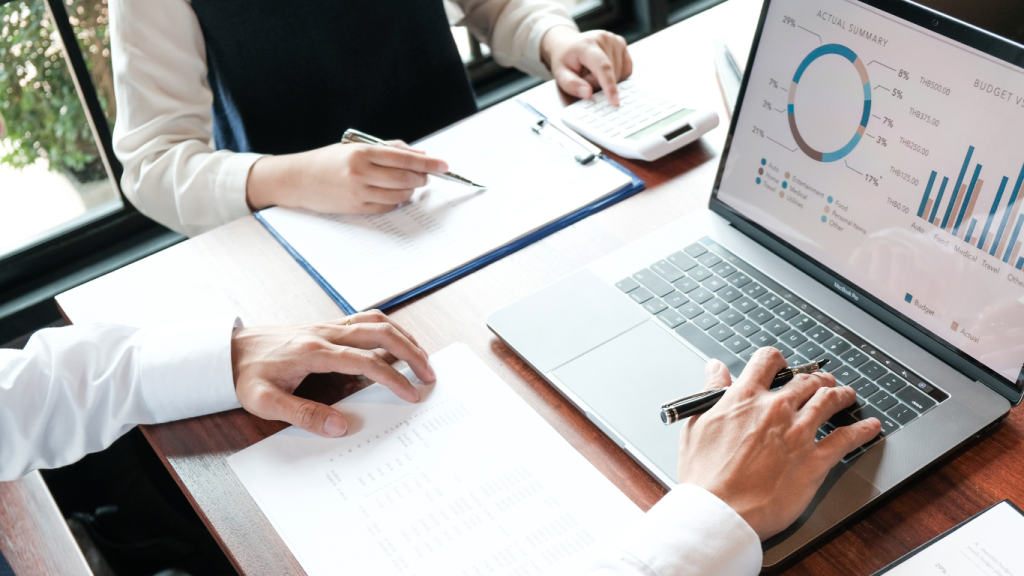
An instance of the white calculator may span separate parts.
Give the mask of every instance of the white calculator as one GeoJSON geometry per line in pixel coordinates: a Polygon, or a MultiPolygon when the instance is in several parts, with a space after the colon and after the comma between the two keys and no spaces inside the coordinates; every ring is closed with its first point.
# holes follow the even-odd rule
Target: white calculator
{"type": "Polygon", "coordinates": [[[617,107],[610,104],[604,92],[598,92],[592,98],[579,101],[563,109],[561,117],[564,124],[596,144],[625,158],[653,161],[696,140],[712,129],[718,126],[719,118],[716,112],[690,109],[641,87],[629,79],[618,84],[621,105],[617,107]]]}

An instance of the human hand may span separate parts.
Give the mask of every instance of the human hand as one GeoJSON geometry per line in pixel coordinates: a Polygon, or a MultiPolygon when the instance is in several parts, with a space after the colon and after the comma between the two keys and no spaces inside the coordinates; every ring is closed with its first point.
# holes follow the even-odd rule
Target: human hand
{"type": "Polygon", "coordinates": [[[723,398],[708,412],[691,418],[683,426],[680,437],[679,482],[697,485],[711,492],[736,511],[763,540],[780,532],[793,523],[807,507],[829,471],[848,453],[878,435],[882,426],[877,419],[871,418],[837,429],[819,442],[814,441],[819,427],[835,413],[853,404],[856,395],[853,389],[845,386],[836,387],[834,376],[822,372],[798,376],[778,391],[770,392],[769,387],[775,374],[786,367],[786,361],[778,350],[768,347],[756,352],[737,381],[730,386],[731,376],[723,363],[712,359],[706,366],[706,389],[730,387],[723,398]]]}
{"type": "Polygon", "coordinates": [[[615,106],[620,105],[617,83],[629,77],[632,72],[632,63],[624,37],[605,31],[593,31],[581,33],[567,26],[557,26],[550,29],[543,37],[541,43],[541,57],[543,62],[551,71],[559,87],[567,93],[580,98],[589,98],[597,88],[603,89],[609,100],[615,106]]]}
{"type": "Polygon", "coordinates": [[[446,162],[410,148],[403,142],[391,141],[392,147],[358,144],[335,144],[307,152],[288,155],[262,157],[253,164],[247,182],[247,200],[251,209],[256,210],[276,205],[303,208],[325,213],[342,214],[378,214],[390,211],[412,197],[415,188],[427,184],[427,175],[448,172],[446,162]]]}
{"type": "Polygon", "coordinates": [[[335,437],[344,435],[348,425],[340,412],[326,405],[294,396],[293,392],[308,374],[333,372],[365,376],[388,387],[401,398],[410,402],[418,402],[421,396],[408,379],[390,365],[396,358],[407,362],[417,377],[427,383],[436,381],[435,373],[428,363],[428,356],[411,335],[379,311],[373,310],[330,322],[297,326],[236,328],[232,337],[232,364],[236,393],[243,407],[249,412],[264,419],[284,421],[320,436],[335,437]]]}

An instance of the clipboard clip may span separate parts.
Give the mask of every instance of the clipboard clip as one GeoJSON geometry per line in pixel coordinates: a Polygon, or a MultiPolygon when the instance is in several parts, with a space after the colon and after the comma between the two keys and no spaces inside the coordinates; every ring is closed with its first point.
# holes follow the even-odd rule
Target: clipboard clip
{"type": "Polygon", "coordinates": [[[583,165],[587,165],[594,161],[601,155],[601,151],[594,147],[584,143],[570,135],[556,123],[551,122],[546,118],[541,118],[534,123],[531,128],[533,132],[543,137],[547,137],[556,142],[573,155],[576,161],[583,165]]]}

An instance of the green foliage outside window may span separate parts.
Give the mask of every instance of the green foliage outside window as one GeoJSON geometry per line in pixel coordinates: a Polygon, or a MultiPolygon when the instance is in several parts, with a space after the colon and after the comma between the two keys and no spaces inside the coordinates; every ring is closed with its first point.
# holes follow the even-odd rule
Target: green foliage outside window
{"type": "MultiPolygon", "coordinates": [[[[43,0],[16,0],[0,7],[0,113],[6,126],[6,133],[0,141],[0,163],[16,168],[24,168],[42,159],[48,162],[50,170],[63,173],[74,181],[83,183],[104,179],[106,174],[63,50],[61,39],[43,0]]],[[[108,13],[106,0],[66,0],[66,10],[100,98],[101,105],[110,120],[115,116],[108,32],[108,13]]]]}

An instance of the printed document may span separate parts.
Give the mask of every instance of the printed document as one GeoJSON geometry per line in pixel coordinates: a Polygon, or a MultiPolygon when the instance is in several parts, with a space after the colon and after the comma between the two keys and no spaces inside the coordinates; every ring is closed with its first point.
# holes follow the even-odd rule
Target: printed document
{"type": "Polygon", "coordinates": [[[420,389],[424,399],[415,405],[401,400],[379,383],[357,392],[336,405],[349,421],[349,435],[331,440],[291,427],[228,458],[228,462],[308,574],[436,575],[565,575],[577,572],[596,556],[600,544],[609,542],[643,513],[561,437],[464,344],[455,344],[432,356],[431,361],[439,379],[435,385],[423,386],[408,369],[404,372],[420,389]]]}
{"type": "Polygon", "coordinates": [[[1024,576],[1024,549],[1020,545],[1020,536],[1024,531],[1024,516],[1007,502],[1001,502],[964,525],[930,543],[927,547],[883,573],[889,576],[963,575],[968,576],[1024,576]]]}
{"type": "Polygon", "coordinates": [[[516,101],[507,101],[416,144],[417,148],[446,161],[454,172],[487,187],[486,191],[431,177],[427,186],[417,190],[409,203],[391,212],[376,216],[327,215],[299,209],[273,208],[260,212],[260,217],[339,294],[357,311],[373,308],[517,240],[630,184],[631,177],[601,159],[582,166],[572,156],[581,151],[565,149],[561,140],[537,134],[530,129],[540,117],[516,101]]]}

